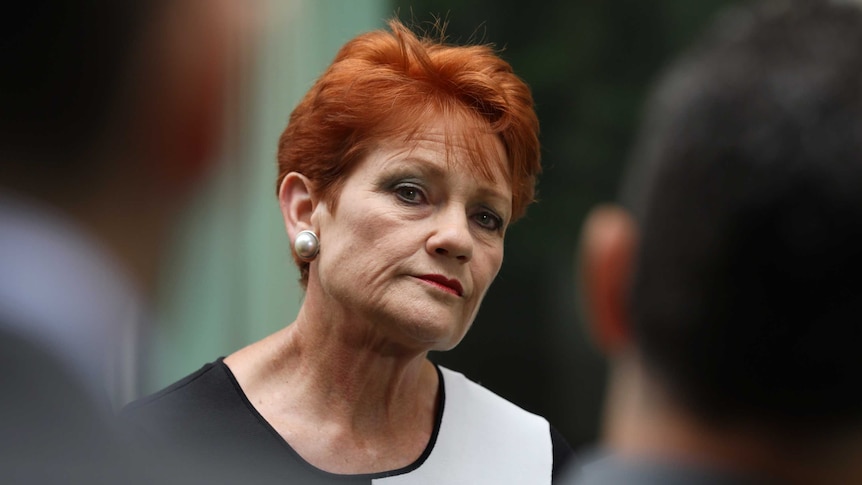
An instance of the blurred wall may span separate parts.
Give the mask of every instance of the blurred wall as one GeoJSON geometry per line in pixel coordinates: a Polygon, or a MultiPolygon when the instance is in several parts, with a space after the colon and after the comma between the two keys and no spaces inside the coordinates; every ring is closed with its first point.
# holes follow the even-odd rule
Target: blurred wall
{"type": "Polygon", "coordinates": [[[361,32],[382,27],[391,9],[385,0],[254,0],[255,26],[258,34],[251,45],[242,46],[248,69],[241,85],[233,86],[233,119],[225,134],[226,155],[209,181],[205,191],[187,214],[173,252],[154,318],[158,324],[149,334],[142,336],[143,350],[139,392],[149,392],[169,384],[205,364],[258,339],[292,322],[299,308],[302,296],[275,194],[277,140],[295,104],[329,63],[344,42],[361,32]]]}

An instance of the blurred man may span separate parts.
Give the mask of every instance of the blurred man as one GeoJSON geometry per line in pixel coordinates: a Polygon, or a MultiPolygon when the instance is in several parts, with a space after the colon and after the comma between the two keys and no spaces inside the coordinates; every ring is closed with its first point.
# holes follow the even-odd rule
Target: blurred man
{"type": "Polygon", "coordinates": [[[107,422],[108,405],[103,386],[107,361],[117,339],[142,312],[156,280],[156,270],[174,218],[213,161],[220,144],[228,75],[234,74],[232,42],[239,36],[242,18],[232,0],[155,0],[139,1],[85,0],[18,2],[4,11],[0,40],[3,73],[0,77],[0,367],[0,483],[106,483],[155,482],[152,471],[123,452],[107,422]]]}
{"type": "Polygon", "coordinates": [[[669,71],[652,99],[623,193],[627,208],[607,206],[594,209],[584,228],[582,273],[593,332],[612,363],[602,449],[573,472],[572,484],[776,483],[833,484],[862,483],[862,386],[858,385],[862,367],[862,245],[862,10],[852,2],[774,1],[723,15],[704,39],[669,71]]]}

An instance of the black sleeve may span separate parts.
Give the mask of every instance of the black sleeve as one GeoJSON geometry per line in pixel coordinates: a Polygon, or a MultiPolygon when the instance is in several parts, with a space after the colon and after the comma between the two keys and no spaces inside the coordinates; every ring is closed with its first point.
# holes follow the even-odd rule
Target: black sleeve
{"type": "Polygon", "coordinates": [[[550,434],[552,443],[553,455],[552,483],[558,483],[567,468],[567,465],[574,459],[574,451],[566,440],[558,430],[552,425],[550,425],[550,434]]]}

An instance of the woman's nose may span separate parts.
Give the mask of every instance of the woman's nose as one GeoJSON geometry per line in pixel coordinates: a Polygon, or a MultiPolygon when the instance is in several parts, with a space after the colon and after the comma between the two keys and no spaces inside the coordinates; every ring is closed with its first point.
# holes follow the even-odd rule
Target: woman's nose
{"type": "Polygon", "coordinates": [[[468,219],[463,209],[459,210],[449,210],[439,214],[435,219],[436,228],[427,241],[427,250],[432,253],[457,259],[464,262],[468,261],[472,258],[473,246],[473,239],[470,229],[468,219]]]}

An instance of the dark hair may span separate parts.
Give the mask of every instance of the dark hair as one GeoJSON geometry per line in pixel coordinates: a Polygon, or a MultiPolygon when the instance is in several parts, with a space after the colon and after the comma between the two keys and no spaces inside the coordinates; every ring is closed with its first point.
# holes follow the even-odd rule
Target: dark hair
{"type": "Polygon", "coordinates": [[[0,61],[4,73],[0,77],[0,153],[4,170],[23,170],[46,178],[68,176],[86,168],[86,153],[104,131],[111,111],[121,96],[129,59],[146,18],[156,1],[81,0],[77,1],[53,1],[17,2],[5,12],[0,33],[0,61]]]}
{"type": "Polygon", "coordinates": [[[862,340],[862,11],[853,6],[815,1],[768,3],[722,16],[703,41],[669,71],[651,100],[624,194],[643,230],[632,289],[631,313],[636,340],[648,367],[697,413],[713,420],[755,420],[766,425],[821,427],[862,418],[862,352],[857,348],[862,340]]]}

